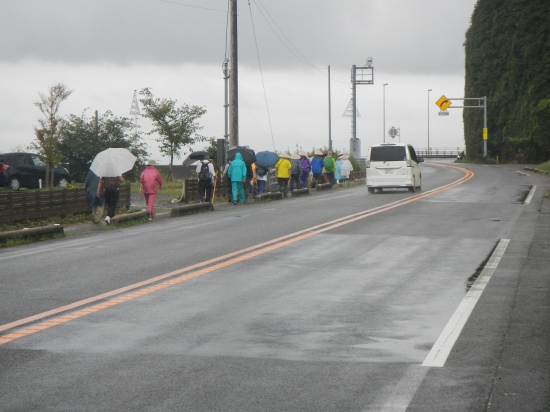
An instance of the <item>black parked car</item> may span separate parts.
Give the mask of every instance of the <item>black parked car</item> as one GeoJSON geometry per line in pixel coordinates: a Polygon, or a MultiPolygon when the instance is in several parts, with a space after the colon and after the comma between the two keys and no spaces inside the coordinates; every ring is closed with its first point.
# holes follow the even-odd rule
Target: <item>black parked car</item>
{"type": "MultiPolygon", "coordinates": [[[[11,187],[13,190],[17,190],[21,187],[32,188],[38,188],[40,178],[44,186],[46,178],[46,162],[44,157],[37,154],[17,152],[18,153],[0,153],[0,187],[5,186],[11,187]]],[[[62,187],[66,187],[71,181],[69,172],[64,168],[56,165],[54,171],[54,185],[62,187]]]]}

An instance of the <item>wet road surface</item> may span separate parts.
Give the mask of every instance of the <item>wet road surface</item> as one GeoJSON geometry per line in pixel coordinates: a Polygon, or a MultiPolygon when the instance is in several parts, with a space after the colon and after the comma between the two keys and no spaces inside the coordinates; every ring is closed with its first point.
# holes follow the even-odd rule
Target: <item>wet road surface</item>
{"type": "MultiPolygon", "coordinates": [[[[544,179],[504,166],[467,166],[476,176],[464,171],[424,163],[422,192],[391,191],[370,196],[364,187],[318,193],[296,199],[224,208],[212,213],[156,221],[149,225],[109,231],[0,251],[0,403],[2,410],[77,410],[310,411],[501,410],[509,398],[523,403],[524,396],[498,390],[497,380],[512,385],[517,368],[498,376],[499,366],[516,357],[513,344],[507,345],[521,294],[520,285],[534,249],[543,209],[544,179]],[[503,239],[510,240],[491,278],[441,367],[422,366],[433,347],[467,295],[469,279],[503,239]],[[22,320],[49,311],[48,316],[28,322],[22,320]],[[72,303],[74,308],[54,313],[72,303]],[[125,293],[111,293],[125,287],[125,293]]],[[[548,397],[542,393],[530,406],[541,407],[548,397]]],[[[531,379],[535,375],[542,386],[546,380],[531,370],[531,379]]],[[[536,280],[536,286],[546,291],[544,280],[536,280]]]]}

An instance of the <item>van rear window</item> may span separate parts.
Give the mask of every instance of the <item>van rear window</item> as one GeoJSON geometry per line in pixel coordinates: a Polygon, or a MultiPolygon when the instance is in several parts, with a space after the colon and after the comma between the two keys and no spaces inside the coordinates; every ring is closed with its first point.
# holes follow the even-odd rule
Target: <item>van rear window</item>
{"type": "Polygon", "coordinates": [[[378,162],[391,161],[401,161],[406,160],[406,154],[404,146],[383,146],[379,147],[371,147],[370,161],[378,162]]]}

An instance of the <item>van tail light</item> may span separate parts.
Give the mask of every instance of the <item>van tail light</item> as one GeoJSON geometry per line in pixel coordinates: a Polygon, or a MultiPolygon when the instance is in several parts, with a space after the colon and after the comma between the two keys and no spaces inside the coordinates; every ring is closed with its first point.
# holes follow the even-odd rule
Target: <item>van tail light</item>
{"type": "Polygon", "coordinates": [[[410,159],[408,159],[406,163],[407,167],[412,167],[412,163],[410,159]]]}
{"type": "Polygon", "coordinates": [[[7,171],[9,169],[9,165],[5,163],[3,163],[1,164],[2,168],[1,167],[2,171],[7,171]]]}
{"type": "Polygon", "coordinates": [[[367,160],[365,166],[366,164],[366,168],[370,168],[370,160],[367,160]]]}

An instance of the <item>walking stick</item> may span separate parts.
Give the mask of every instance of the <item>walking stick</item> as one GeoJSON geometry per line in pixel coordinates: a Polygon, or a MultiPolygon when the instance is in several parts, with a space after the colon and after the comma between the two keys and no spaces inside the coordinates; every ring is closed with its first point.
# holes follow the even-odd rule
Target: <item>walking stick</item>
{"type": "Polygon", "coordinates": [[[214,187],[212,196],[211,203],[214,204],[215,195],[217,183],[218,177],[218,173],[216,172],[214,184],[214,187]]]}

